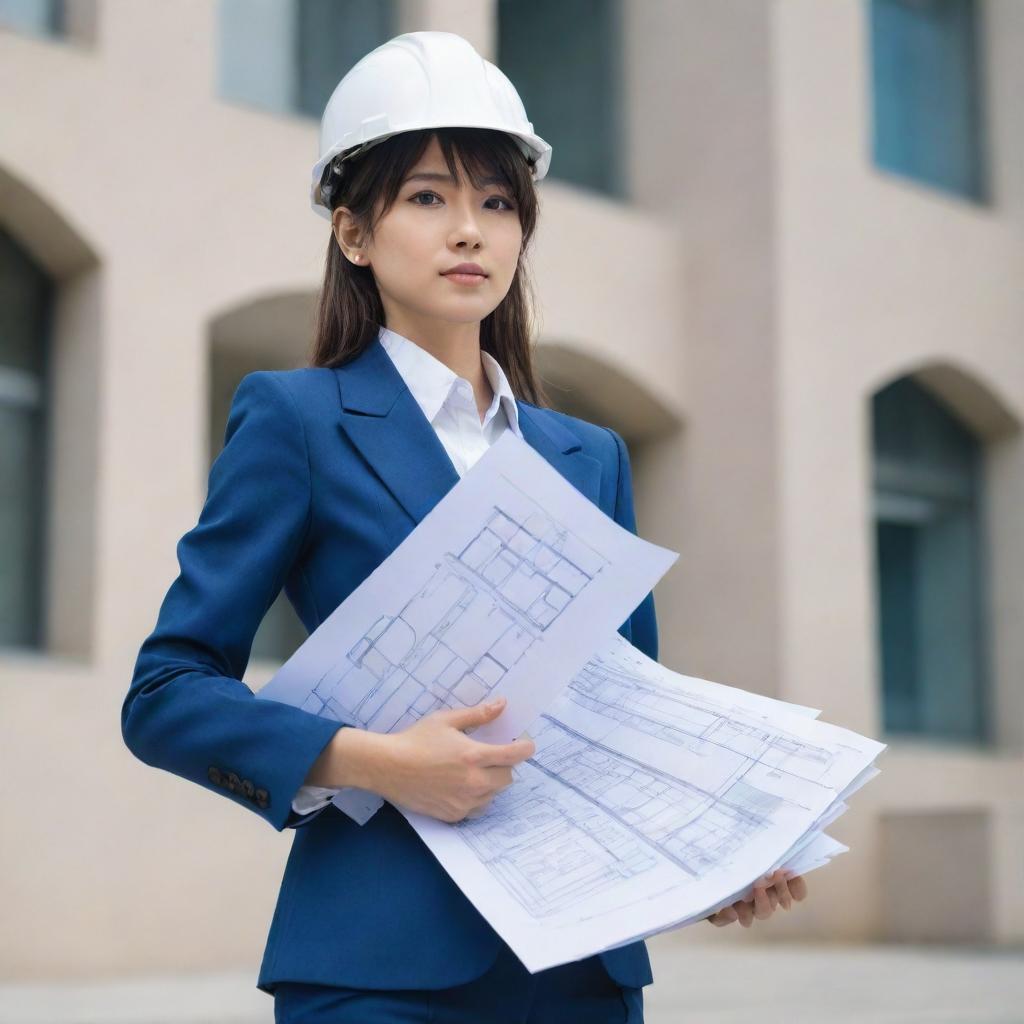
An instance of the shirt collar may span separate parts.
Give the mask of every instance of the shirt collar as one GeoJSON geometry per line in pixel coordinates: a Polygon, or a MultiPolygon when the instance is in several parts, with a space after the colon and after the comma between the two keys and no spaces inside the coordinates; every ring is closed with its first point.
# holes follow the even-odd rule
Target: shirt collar
{"type": "MultiPolygon", "coordinates": [[[[462,379],[444,363],[416,343],[392,330],[381,325],[378,338],[428,421],[432,423],[451,393],[456,381],[462,379]]],[[[494,396],[490,407],[485,415],[485,422],[489,422],[499,407],[504,411],[509,425],[517,436],[523,437],[519,424],[516,400],[505,374],[497,360],[481,349],[481,361],[494,396]]]]}

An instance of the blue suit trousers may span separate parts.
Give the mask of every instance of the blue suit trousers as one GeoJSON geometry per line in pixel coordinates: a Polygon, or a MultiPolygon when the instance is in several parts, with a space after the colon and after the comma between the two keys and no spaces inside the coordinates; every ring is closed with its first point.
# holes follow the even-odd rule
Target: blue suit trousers
{"type": "Polygon", "coordinates": [[[484,974],[467,983],[442,989],[377,990],[282,981],[275,986],[275,1024],[434,1024],[632,1024],[643,1024],[643,988],[619,986],[609,975],[597,956],[530,974],[504,942],[495,964],[484,974]]]}

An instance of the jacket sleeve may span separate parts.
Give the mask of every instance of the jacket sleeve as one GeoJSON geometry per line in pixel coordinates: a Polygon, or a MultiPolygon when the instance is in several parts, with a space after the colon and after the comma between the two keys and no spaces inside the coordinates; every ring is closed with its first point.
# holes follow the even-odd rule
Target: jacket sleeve
{"type": "Polygon", "coordinates": [[[313,763],[342,724],[280,702],[260,698],[242,681],[257,628],[279,592],[303,546],[311,519],[311,479],[303,424],[293,397],[272,371],[257,371],[244,376],[232,399],[223,448],[210,469],[207,497],[196,526],[181,538],[176,548],[180,571],[164,597],[154,629],[141,646],[121,714],[122,737],[133,754],[145,763],[171,772],[249,808],[279,831],[310,821],[294,813],[291,803],[313,763]]]}
{"type": "MultiPolygon", "coordinates": [[[[625,638],[650,658],[656,661],[658,656],[658,636],[653,591],[645,597],[618,631],[625,638]]],[[[606,428],[613,437],[618,455],[618,471],[614,518],[617,523],[637,535],[630,462],[627,447],[619,434],[610,428],[606,428]]]]}

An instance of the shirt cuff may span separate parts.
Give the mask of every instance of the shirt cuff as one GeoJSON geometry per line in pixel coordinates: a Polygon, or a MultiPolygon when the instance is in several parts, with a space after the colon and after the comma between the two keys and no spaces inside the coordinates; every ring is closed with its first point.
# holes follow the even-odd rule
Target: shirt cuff
{"type": "Polygon", "coordinates": [[[326,806],[341,789],[335,788],[304,785],[297,792],[292,802],[292,809],[299,814],[307,814],[326,806]]]}

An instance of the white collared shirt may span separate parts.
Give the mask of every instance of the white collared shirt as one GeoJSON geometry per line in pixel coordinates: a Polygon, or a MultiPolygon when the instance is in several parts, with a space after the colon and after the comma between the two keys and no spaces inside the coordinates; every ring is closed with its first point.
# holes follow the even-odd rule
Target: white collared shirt
{"type": "MultiPolygon", "coordinates": [[[[471,383],[416,343],[385,327],[380,327],[378,338],[444,447],[460,478],[508,428],[522,439],[515,397],[500,364],[488,353],[481,349],[481,361],[494,396],[481,421],[471,383]]],[[[339,789],[328,787],[302,786],[295,795],[291,808],[300,814],[307,814],[327,805],[339,789]]]]}

